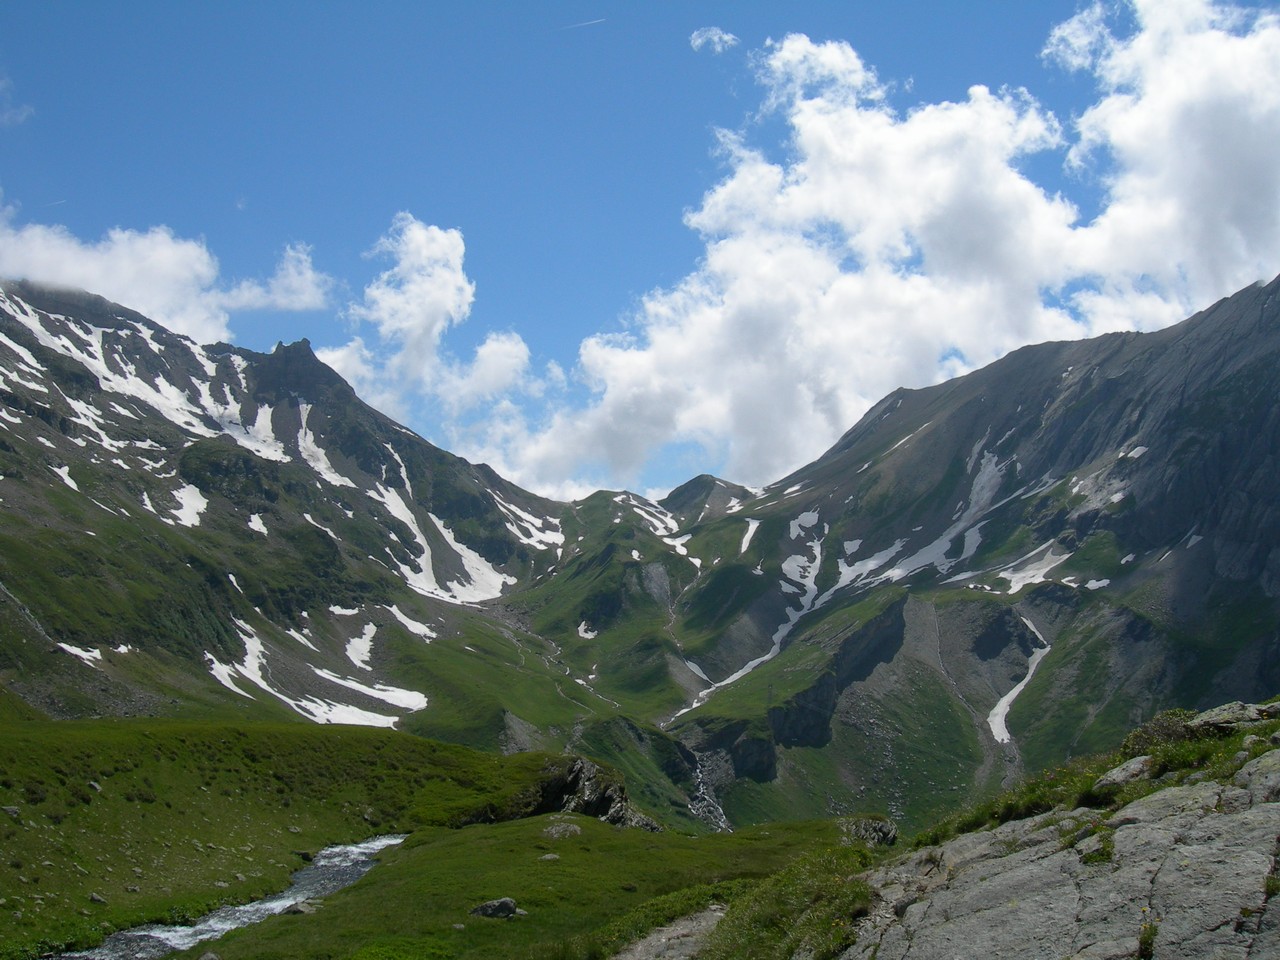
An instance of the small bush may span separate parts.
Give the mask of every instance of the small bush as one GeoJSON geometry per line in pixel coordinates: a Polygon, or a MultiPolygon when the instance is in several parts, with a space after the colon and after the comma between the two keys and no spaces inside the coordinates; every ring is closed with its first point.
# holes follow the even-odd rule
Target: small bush
{"type": "Polygon", "coordinates": [[[1127,758],[1153,753],[1158,748],[1195,739],[1195,734],[1189,729],[1188,724],[1196,715],[1195,711],[1183,709],[1171,709],[1158,714],[1145,723],[1128,734],[1121,745],[1121,753],[1127,758]]]}

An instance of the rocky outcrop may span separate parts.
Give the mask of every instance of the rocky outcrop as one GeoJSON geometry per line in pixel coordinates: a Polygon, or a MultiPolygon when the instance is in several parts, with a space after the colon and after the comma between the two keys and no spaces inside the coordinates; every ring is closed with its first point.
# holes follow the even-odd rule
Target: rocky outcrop
{"type": "Polygon", "coordinates": [[[544,781],[542,789],[542,801],[534,813],[561,812],[575,812],[584,814],[614,825],[657,831],[661,829],[654,820],[632,808],[622,778],[586,758],[574,758],[570,763],[544,781]]]}
{"type": "Polygon", "coordinates": [[[1280,751],[1271,750],[1246,763],[1229,783],[1202,781],[1157,791],[1118,809],[1110,818],[1095,810],[1047,813],[924,849],[864,877],[877,892],[875,905],[843,959],[927,960],[931,958],[1008,956],[1102,960],[1148,956],[1169,960],[1280,956],[1280,904],[1274,905],[1280,815],[1280,751]]]}

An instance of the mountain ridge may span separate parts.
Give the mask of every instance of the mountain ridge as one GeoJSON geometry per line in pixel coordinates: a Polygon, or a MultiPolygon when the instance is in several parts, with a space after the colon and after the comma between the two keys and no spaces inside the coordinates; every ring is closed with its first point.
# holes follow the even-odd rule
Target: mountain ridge
{"type": "Polygon", "coordinates": [[[602,491],[570,504],[544,499],[436,447],[369,407],[301,341],[262,355],[224,344],[202,348],[103,298],[6,282],[0,302],[0,614],[0,684],[50,714],[225,712],[388,725],[492,749],[574,749],[587,741],[649,783],[645,802],[686,818],[693,807],[743,823],[791,812],[817,816],[871,806],[916,821],[938,808],[937,789],[976,795],[1017,774],[1098,747],[1161,707],[1257,696],[1280,685],[1280,528],[1273,451],[1279,448],[1280,279],[1241,291],[1167,330],[1023,347],[987,367],[938,386],[891,392],[818,459],[759,491],[703,474],[654,502],[627,491],[602,491]]]}

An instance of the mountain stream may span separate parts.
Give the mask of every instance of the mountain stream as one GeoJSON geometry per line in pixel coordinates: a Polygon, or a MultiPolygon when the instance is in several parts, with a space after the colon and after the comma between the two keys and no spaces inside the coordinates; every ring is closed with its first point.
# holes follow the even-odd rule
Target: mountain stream
{"type": "Polygon", "coordinates": [[[291,886],[282,892],[248,904],[220,908],[188,926],[148,925],[113,933],[100,945],[92,949],[57,955],[63,960],[157,960],[176,950],[187,949],[201,942],[215,939],[232,930],[252,924],[281,913],[302,902],[331,894],[351,885],[375,865],[374,855],[380,850],[404,841],[405,835],[386,835],[355,844],[333,846],[321,850],[310,864],[294,874],[291,886]]]}

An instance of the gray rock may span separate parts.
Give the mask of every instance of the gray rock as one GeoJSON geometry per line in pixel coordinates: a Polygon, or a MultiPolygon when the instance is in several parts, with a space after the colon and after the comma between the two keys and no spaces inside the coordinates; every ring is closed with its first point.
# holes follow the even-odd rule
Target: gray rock
{"type": "Polygon", "coordinates": [[[107,902],[103,896],[96,892],[91,892],[89,896],[90,902],[97,904],[106,904],[107,902]]]}
{"type": "Polygon", "coordinates": [[[1122,786],[1140,780],[1149,778],[1151,768],[1153,764],[1153,758],[1148,755],[1135,757],[1104,773],[1095,783],[1094,789],[1100,790],[1122,786]]]}
{"type": "Polygon", "coordinates": [[[20,809],[15,806],[5,806],[0,807],[0,811],[8,815],[15,820],[20,820],[20,809]]]}
{"type": "Polygon", "coordinates": [[[574,823],[568,822],[557,822],[549,825],[543,830],[543,835],[551,839],[566,839],[573,836],[580,835],[582,831],[581,827],[574,823]]]}
{"type": "Polygon", "coordinates": [[[852,841],[860,841],[869,846],[891,846],[897,841],[898,829],[896,823],[888,818],[869,816],[862,816],[842,819],[837,823],[844,837],[852,841]]]}
{"type": "Polygon", "coordinates": [[[538,857],[539,861],[550,862],[558,861],[560,858],[558,854],[552,853],[548,853],[538,857]]]}
{"type": "Polygon", "coordinates": [[[516,902],[513,898],[505,897],[483,903],[471,909],[470,913],[477,916],[493,918],[509,918],[519,915],[523,915],[523,911],[519,911],[516,902]]]}
{"type": "Polygon", "coordinates": [[[1274,866],[1276,838],[1280,833],[1280,751],[1272,751],[1249,762],[1229,785],[1208,781],[1161,790],[1127,805],[1106,818],[1096,810],[1060,811],[1010,823],[909,854],[868,873],[865,879],[877,894],[870,913],[860,924],[857,944],[842,954],[842,960],[876,957],[880,960],[1003,956],[1115,960],[1137,956],[1139,931],[1143,921],[1157,925],[1156,954],[1162,960],[1198,960],[1213,957],[1280,956],[1280,924],[1267,921],[1266,882],[1274,866]],[[1111,858],[1083,857],[1102,848],[1105,834],[1114,848],[1111,858]],[[1063,844],[1063,837],[1080,839],[1074,848],[1063,844]]]}
{"type": "Polygon", "coordinates": [[[1273,750],[1258,757],[1246,764],[1239,770],[1234,779],[1235,785],[1249,792],[1254,803],[1273,802],[1280,799],[1280,751],[1273,750]]]}
{"type": "Polygon", "coordinates": [[[1189,729],[1195,731],[1204,731],[1209,730],[1225,732],[1280,716],[1280,704],[1258,705],[1234,701],[1200,713],[1187,724],[1189,729]]]}

